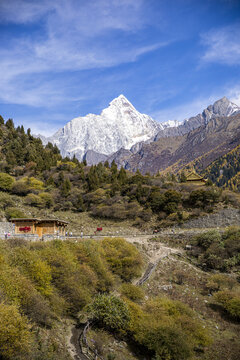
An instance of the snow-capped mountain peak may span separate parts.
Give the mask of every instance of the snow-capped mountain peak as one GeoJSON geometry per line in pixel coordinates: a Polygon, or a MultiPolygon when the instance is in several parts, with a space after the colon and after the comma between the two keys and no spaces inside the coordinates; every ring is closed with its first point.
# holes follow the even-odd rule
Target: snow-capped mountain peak
{"type": "Polygon", "coordinates": [[[176,125],[174,125],[174,122],[167,122],[161,125],[167,124],[163,129],[162,128],[155,138],[155,141],[163,137],[176,136],[181,136],[188,133],[193,130],[203,125],[207,125],[209,121],[213,118],[220,117],[229,117],[234,115],[240,112],[240,107],[230,101],[225,97],[223,97],[207,107],[202,113],[192,117],[186,119],[182,122],[176,122],[176,125]]]}
{"type": "Polygon", "coordinates": [[[88,152],[89,157],[99,159],[110,155],[121,149],[131,149],[133,152],[140,148],[144,142],[148,142],[155,141],[162,137],[177,136],[181,136],[203,125],[207,125],[210,120],[215,117],[229,117],[240,112],[240,108],[225,97],[208,106],[202,113],[181,122],[174,120],[170,120],[162,123],[158,123],[149,116],[138,112],[125,96],[121,94],[116,98],[112,100],[107,108],[103,109],[100,115],[90,114],[83,117],[74,118],[52,136],[48,138],[41,137],[44,144],[51,142],[58,146],[62,155],[71,157],[75,154],[78,159],[81,161],[88,152]]]}
{"type": "Polygon", "coordinates": [[[123,94],[111,101],[108,107],[102,111],[100,115],[90,114],[83,117],[79,117],[75,118],[69,122],[61,129],[49,138],[42,139],[44,143],[51,142],[58,146],[62,155],[71,157],[75,154],[78,159],[82,160],[87,151],[92,150],[97,153],[109,155],[117,151],[121,148],[129,149],[135,144],[139,142],[146,141],[152,138],[162,129],[161,125],[154,120],[150,116],[139,113],[123,94]]]}

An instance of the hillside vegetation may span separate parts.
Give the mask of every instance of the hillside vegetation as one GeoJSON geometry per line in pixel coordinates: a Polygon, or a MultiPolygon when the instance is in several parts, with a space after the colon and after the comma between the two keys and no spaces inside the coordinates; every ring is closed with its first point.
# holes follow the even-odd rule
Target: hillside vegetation
{"type": "Polygon", "coordinates": [[[210,341],[207,331],[198,320],[197,315],[187,306],[180,302],[161,297],[154,297],[144,301],[144,292],[128,282],[140,275],[143,263],[141,256],[136,247],[119,238],[111,239],[106,238],[101,241],[62,242],[58,240],[47,243],[32,243],[14,240],[0,242],[0,292],[1,296],[0,309],[1,322],[0,327],[0,355],[2,359],[42,359],[69,359],[64,338],[63,320],[68,316],[77,317],[80,311],[84,311],[88,318],[95,321],[95,325],[119,336],[126,341],[130,341],[141,347],[146,356],[167,359],[190,359],[196,351],[202,351],[210,341]]]}
{"type": "Polygon", "coordinates": [[[63,318],[67,316],[77,316],[78,312],[91,302],[92,298],[99,293],[112,291],[120,282],[129,281],[134,277],[141,275],[142,260],[140,255],[134,246],[121,239],[106,239],[100,242],[92,241],[82,241],[78,243],[55,241],[47,243],[32,243],[21,241],[0,241],[0,355],[1,359],[47,359],[69,359],[64,339],[60,335],[63,331],[63,318]]]}
{"type": "Polygon", "coordinates": [[[240,191],[240,184],[239,180],[240,174],[240,164],[239,160],[240,154],[240,146],[238,146],[232,150],[225,155],[220,157],[210,165],[204,170],[203,174],[219,187],[227,187],[233,190],[240,191]]]}
{"type": "Polygon", "coordinates": [[[139,171],[133,174],[122,168],[118,169],[114,161],[110,164],[106,163],[89,167],[85,162],[80,162],[76,159],[62,158],[57,147],[49,143],[45,148],[40,140],[33,137],[29,129],[25,132],[23,127],[14,127],[13,121],[9,119],[6,123],[0,117],[0,151],[1,155],[0,168],[0,214],[2,218],[38,216],[58,216],[60,212],[66,220],[75,214],[86,213],[95,219],[110,220],[120,222],[127,220],[139,228],[167,226],[176,223],[180,223],[203,212],[209,212],[214,210],[217,204],[226,202],[226,196],[223,195],[221,190],[213,187],[199,187],[184,184],[184,175],[177,176],[170,174],[151,176],[147,174],[143,176],[139,171]]]}

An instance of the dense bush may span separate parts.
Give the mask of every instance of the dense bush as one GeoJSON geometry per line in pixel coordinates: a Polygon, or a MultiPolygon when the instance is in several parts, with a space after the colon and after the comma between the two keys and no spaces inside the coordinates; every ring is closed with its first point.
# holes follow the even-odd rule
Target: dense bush
{"type": "Polygon", "coordinates": [[[216,187],[212,187],[207,190],[203,189],[201,189],[195,190],[190,193],[188,201],[193,206],[200,207],[204,208],[208,206],[211,206],[219,202],[220,198],[222,192],[221,189],[215,188],[216,187]]]}
{"type": "MultiPolygon", "coordinates": [[[[37,359],[41,360],[56,359],[68,359],[65,352],[60,350],[61,344],[57,342],[56,330],[53,338],[49,335],[61,325],[57,322],[60,316],[68,314],[76,316],[87,304],[91,303],[93,298],[100,292],[107,292],[111,290],[116,282],[121,284],[120,276],[124,277],[124,270],[128,279],[131,273],[136,273],[135,265],[141,264],[141,257],[137,250],[133,251],[133,246],[119,238],[115,245],[109,242],[109,252],[107,240],[100,242],[92,240],[77,242],[63,242],[58,240],[47,243],[38,242],[34,243],[18,240],[0,241],[0,297],[1,301],[0,310],[0,359],[16,360],[37,359]],[[111,270],[114,258],[122,263],[121,272],[111,270]]],[[[126,304],[120,299],[110,297],[110,302],[116,312],[106,319],[106,325],[114,329],[127,327],[128,316],[126,304]]]]}
{"type": "Polygon", "coordinates": [[[98,322],[100,326],[103,326],[109,329],[114,330],[120,330],[122,331],[127,330],[130,318],[130,317],[127,305],[119,298],[113,295],[102,294],[97,296],[94,300],[92,304],[88,307],[88,311],[92,319],[98,322]]]}
{"type": "Polygon", "coordinates": [[[144,292],[142,288],[138,286],[136,286],[130,283],[124,283],[121,287],[121,294],[133,301],[138,302],[142,301],[144,298],[144,292]]]}
{"type": "Polygon", "coordinates": [[[164,298],[156,298],[148,300],[142,307],[129,301],[127,302],[130,314],[129,330],[133,335],[136,342],[144,346],[155,354],[156,358],[166,360],[170,359],[177,360],[187,359],[191,358],[195,349],[201,350],[211,341],[207,332],[199,322],[194,312],[187,306],[179,302],[164,298]]]}
{"type": "Polygon", "coordinates": [[[229,270],[233,267],[240,266],[240,228],[230,228],[222,234],[216,231],[210,231],[199,235],[194,238],[192,242],[195,245],[199,248],[200,252],[197,256],[198,258],[199,264],[206,268],[219,270],[223,271],[229,270]]]}
{"type": "Polygon", "coordinates": [[[8,207],[5,211],[5,215],[7,219],[8,220],[12,218],[25,218],[26,216],[20,209],[13,207],[8,207]]]}
{"type": "Polygon", "coordinates": [[[31,344],[33,337],[30,332],[30,327],[27,320],[24,316],[21,316],[16,306],[12,305],[7,305],[3,303],[0,303],[0,357],[3,359],[26,359],[31,349],[31,344]]]}
{"type": "Polygon", "coordinates": [[[238,320],[240,320],[240,296],[239,292],[230,291],[224,290],[226,291],[220,291],[215,294],[214,297],[217,303],[221,305],[226,312],[232,317],[238,320]]]}
{"type": "Polygon", "coordinates": [[[0,189],[3,190],[11,190],[12,187],[15,180],[13,177],[5,173],[0,173],[0,189]]]}
{"type": "Polygon", "coordinates": [[[106,259],[112,271],[123,279],[127,281],[131,280],[131,279],[140,275],[142,266],[142,260],[136,247],[120,238],[105,238],[101,244],[104,250],[106,257],[106,259]]]}

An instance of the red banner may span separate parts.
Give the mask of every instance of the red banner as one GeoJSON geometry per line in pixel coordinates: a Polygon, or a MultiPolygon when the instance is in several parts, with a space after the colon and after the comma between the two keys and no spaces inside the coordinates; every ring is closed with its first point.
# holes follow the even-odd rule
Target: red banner
{"type": "Polygon", "coordinates": [[[21,227],[20,226],[19,231],[29,232],[31,229],[31,227],[27,226],[23,227],[21,227]]]}

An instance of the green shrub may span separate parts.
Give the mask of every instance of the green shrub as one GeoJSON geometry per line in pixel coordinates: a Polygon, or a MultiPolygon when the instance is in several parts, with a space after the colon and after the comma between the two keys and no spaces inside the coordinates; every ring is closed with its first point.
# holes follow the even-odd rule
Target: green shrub
{"type": "Polygon", "coordinates": [[[166,326],[160,326],[154,330],[147,333],[144,343],[144,345],[148,347],[149,350],[153,350],[156,355],[156,359],[163,360],[182,360],[189,359],[193,352],[190,343],[189,345],[188,337],[179,329],[173,328],[166,326]]]}
{"type": "Polygon", "coordinates": [[[233,278],[227,275],[223,274],[215,274],[211,276],[210,277],[206,285],[208,289],[212,292],[218,291],[220,290],[229,289],[231,290],[237,283],[237,281],[233,278]]]}
{"type": "Polygon", "coordinates": [[[239,293],[235,292],[227,291],[218,291],[214,296],[215,299],[217,303],[221,305],[226,312],[232,317],[237,319],[240,320],[240,297],[239,293]]]}
{"type": "Polygon", "coordinates": [[[110,329],[114,330],[118,330],[125,331],[128,327],[129,322],[130,318],[128,309],[126,304],[119,298],[115,296],[111,295],[102,294],[97,296],[94,300],[92,304],[88,307],[88,311],[91,317],[98,322],[101,326],[105,326],[110,329]]]}
{"type": "Polygon", "coordinates": [[[130,283],[124,283],[121,287],[121,294],[125,296],[131,300],[134,301],[138,302],[142,300],[143,300],[144,296],[144,292],[141,288],[130,283]]]}
{"type": "Polygon", "coordinates": [[[11,191],[14,194],[21,196],[26,196],[30,191],[29,185],[27,185],[27,183],[21,180],[20,181],[16,181],[13,185],[11,191]]]}
{"type": "Polygon", "coordinates": [[[212,243],[217,242],[215,243],[219,243],[221,239],[221,236],[219,232],[215,230],[212,230],[205,233],[199,235],[195,237],[193,241],[199,246],[203,248],[204,249],[208,249],[212,243]]]}
{"type": "Polygon", "coordinates": [[[139,344],[143,345],[155,353],[156,359],[173,359],[180,360],[190,358],[196,349],[201,349],[210,343],[210,339],[206,331],[199,322],[194,312],[189,307],[178,301],[175,301],[165,298],[158,297],[153,299],[148,300],[142,308],[138,305],[130,302],[128,302],[128,306],[130,314],[129,331],[133,334],[134,338],[139,344]]]}
{"type": "Polygon", "coordinates": [[[30,332],[30,327],[25,317],[21,316],[16,306],[12,305],[8,305],[0,303],[0,354],[1,358],[6,359],[25,359],[27,354],[29,354],[31,349],[32,336],[30,332]]]}
{"type": "Polygon", "coordinates": [[[44,205],[44,201],[43,200],[40,196],[33,194],[29,194],[26,196],[25,203],[28,205],[38,207],[42,207],[44,205]]]}
{"type": "Polygon", "coordinates": [[[5,210],[7,207],[14,206],[14,202],[12,198],[9,194],[5,193],[0,193],[0,204],[1,208],[5,210]]]}
{"type": "Polygon", "coordinates": [[[14,179],[13,177],[5,173],[0,173],[0,189],[6,191],[7,191],[11,190],[15,180],[14,179]]]}
{"type": "Polygon", "coordinates": [[[141,274],[141,270],[143,262],[139,252],[134,245],[131,244],[121,238],[105,238],[101,243],[102,248],[103,248],[106,255],[106,259],[112,271],[126,281],[128,281],[135,277],[139,276],[141,274]]]}
{"type": "Polygon", "coordinates": [[[40,192],[39,196],[43,201],[44,206],[48,208],[52,207],[54,202],[53,203],[53,198],[51,194],[47,193],[43,193],[45,192],[41,193],[40,192]]]}
{"type": "Polygon", "coordinates": [[[7,219],[8,220],[12,218],[26,218],[26,216],[22,211],[17,208],[13,207],[10,207],[5,210],[5,215],[7,219]]]}

